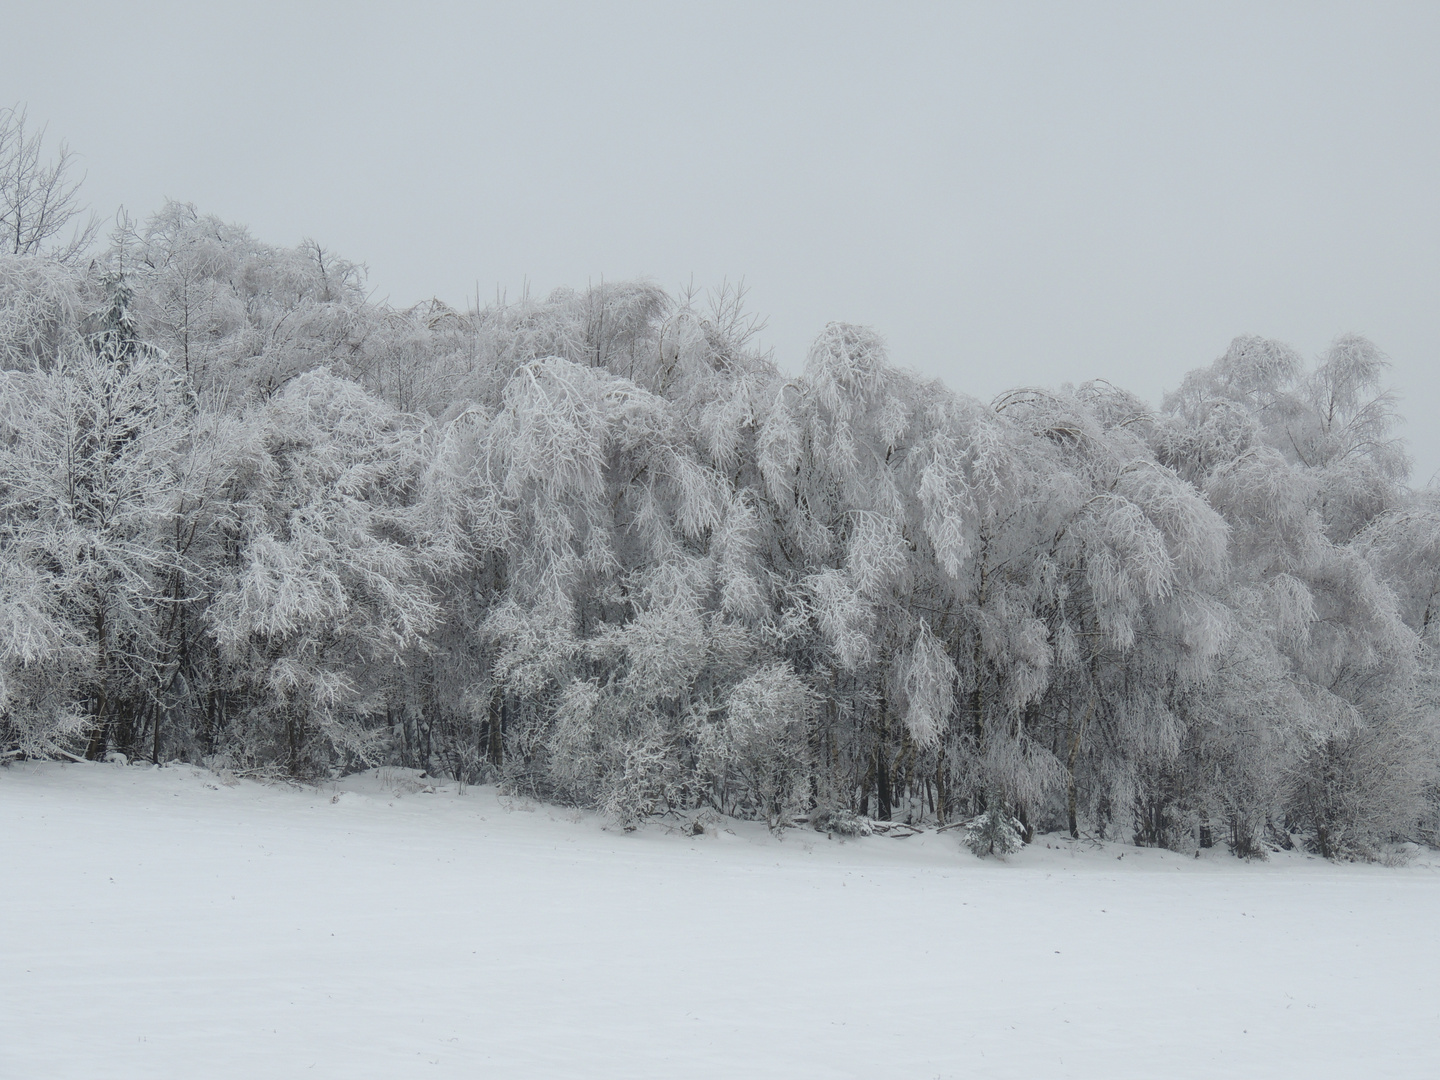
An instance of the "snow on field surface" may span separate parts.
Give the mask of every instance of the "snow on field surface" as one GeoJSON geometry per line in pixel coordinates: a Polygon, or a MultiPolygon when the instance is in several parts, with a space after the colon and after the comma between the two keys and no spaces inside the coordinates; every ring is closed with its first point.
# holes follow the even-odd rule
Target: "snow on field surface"
{"type": "Polygon", "coordinates": [[[0,1078],[121,1077],[1305,1077],[1440,1077],[1440,867],[1425,859],[1400,870],[1280,856],[1265,864],[1043,838],[1007,863],[975,860],[952,833],[844,841],[732,822],[697,838],[653,827],[633,834],[605,830],[597,819],[501,798],[490,789],[419,791],[411,773],[371,774],[304,791],[232,781],[190,767],[17,764],[0,773],[0,1078]]]}

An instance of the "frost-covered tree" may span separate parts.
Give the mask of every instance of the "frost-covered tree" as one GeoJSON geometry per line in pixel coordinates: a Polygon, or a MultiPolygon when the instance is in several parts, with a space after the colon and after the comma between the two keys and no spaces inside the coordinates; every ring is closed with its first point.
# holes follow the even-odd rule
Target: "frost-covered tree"
{"type": "Polygon", "coordinates": [[[126,282],[114,280],[89,341],[65,350],[48,369],[6,373],[0,438],[0,534],[13,581],[30,631],[11,635],[10,662],[29,668],[45,666],[45,689],[31,689],[29,706],[12,701],[10,709],[48,715],[63,730],[74,726],[66,717],[78,711],[89,717],[88,755],[95,758],[113,743],[128,743],[149,702],[163,658],[158,596],[178,557],[164,539],[177,505],[176,463],[187,438],[192,408],[182,380],[166,357],[135,338],[126,282]]]}
{"type": "Polygon", "coordinates": [[[1232,552],[1225,598],[1244,650],[1221,669],[1224,696],[1212,694],[1204,707],[1232,768],[1219,788],[1237,848],[1255,850],[1263,829],[1297,828],[1325,855],[1363,851],[1397,832],[1397,822],[1417,816],[1419,784],[1406,776],[1432,768],[1422,739],[1416,739],[1419,646],[1376,562],[1387,511],[1404,501],[1405,458],[1391,437],[1395,421],[1392,398],[1380,384],[1384,358],[1363,338],[1341,337],[1310,374],[1294,351],[1263,339],[1239,338],[1216,365],[1188,377],[1180,392],[1166,403],[1173,419],[1159,439],[1161,457],[1178,462],[1190,458],[1191,476],[1232,527],[1232,552]],[[1238,670],[1249,673],[1241,682],[1223,679],[1238,670]]]}
{"type": "Polygon", "coordinates": [[[239,405],[274,392],[297,375],[321,366],[342,373],[362,345],[370,318],[380,316],[363,303],[363,269],[308,240],[292,250],[258,242],[245,229],[197,212],[193,206],[170,201],[139,226],[126,220],[117,228],[105,261],[113,273],[123,273],[136,291],[137,332],[173,357],[197,390],[225,393],[239,405]]]}
{"type": "Polygon", "coordinates": [[[424,533],[414,509],[414,487],[423,464],[420,436],[403,417],[350,382],[316,371],[291,381],[279,393],[247,410],[234,431],[228,508],[219,521],[225,552],[206,619],[237,708],[230,718],[232,753],[255,760],[281,760],[295,772],[312,772],[334,751],[346,760],[371,761],[380,734],[364,721],[382,709],[383,673],[434,625],[436,610],[425,571],[447,553],[424,533]]]}
{"type": "Polygon", "coordinates": [[[98,228],[94,216],[72,228],[68,237],[64,233],[85,211],[79,201],[80,179],[72,178],[73,156],[63,142],[52,160],[44,155],[45,130],[29,128],[27,109],[19,105],[0,109],[0,250],[12,255],[26,256],[43,255],[62,263],[73,263],[92,245],[98,228]]]}
{"type": "Polygon", "coordinates": [[[45,256],[16,256],[0,253],[0,370],[32,371],[51,367],[66,349],[73,350],[79,347],[80,321],[88,299],[87,283],[70,267],[45,256]]]}

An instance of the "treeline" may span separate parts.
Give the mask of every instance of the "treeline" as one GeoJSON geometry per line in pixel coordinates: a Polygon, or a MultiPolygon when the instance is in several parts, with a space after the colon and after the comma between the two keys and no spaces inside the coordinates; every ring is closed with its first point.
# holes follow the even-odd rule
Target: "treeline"
{"type": "Polygon", "coordinates": [[[1397,841],[1435,842],[1440,791],[1435,614],[1440,597],[1440,501],[1409,486],[1382,354],[1361,337],[1342,337],[1312,366],[1279,342],[1243,337],[1155,409],[1109,383],[1013,391],[986,405],[893,365],[872,330],[838,323],[825,328],[796,376],[759,349],[738,292],[675,297],[648,283],[613,284],[460,311],[437,302],[402,311],[366,301],[361,270],[312,243],[285,250],[173,202],[142,225],[122,224],[101,256],[33,251],[0,255],[0,741],[8,756],[111,754],[311,777],[388,761],[603,810],[622,822],[713,812],[857,831],[867,818],[974,822],[975,847],[1006,850],[1040,830],[1086,831],[1184,850],[1221,842],[1244,856],[1298,843],[1331,857],[1372,857],[1397,841]]]}

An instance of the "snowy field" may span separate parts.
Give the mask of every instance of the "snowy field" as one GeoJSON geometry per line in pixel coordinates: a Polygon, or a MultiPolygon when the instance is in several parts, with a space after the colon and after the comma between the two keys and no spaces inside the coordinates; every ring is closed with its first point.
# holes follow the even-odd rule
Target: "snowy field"
{"type": "Polygon", "coordinates": [[[1440,864],[1424,858],[1400,870],[1279,855],[1265,864],[1043,838],[1007,863],[975,860],[952,833],[844,841],[735,823],[695,838],[659,828],[624,835],[592,818],[500,798],[490,789],[416,791],[410,774],[367,775],[316,791],[238,783],[192,768],[17,764],[0,772],[0,1078],[404,1077],[1432,1077],[1440,1075],[1440,864]]]}

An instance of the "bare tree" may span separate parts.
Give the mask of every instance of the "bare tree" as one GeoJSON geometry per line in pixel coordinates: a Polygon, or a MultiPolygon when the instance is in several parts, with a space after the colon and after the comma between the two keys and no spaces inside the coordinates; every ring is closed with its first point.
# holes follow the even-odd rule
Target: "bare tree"
{"type": "Polygon", "coordinates": [[[26,255],[45,253],[65,263],[74,261],[87,250],[95,239],[99,223],[92,213],[86,221],[76,224],[66,240],[61,234],[84,212],[77,193],[84,178],[71,179],[73,156],[62,141],[55,157],[49,161],[41,155],[46,128],[27,133],[27,111],[19,105],[0,110],[0,248],[11,254],[26,255]]]}

